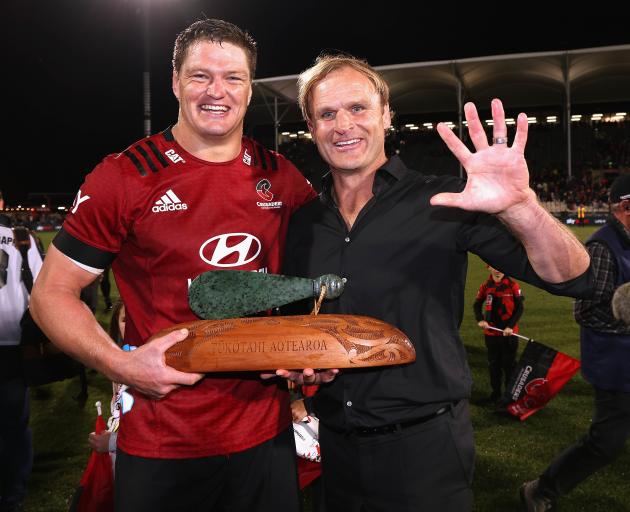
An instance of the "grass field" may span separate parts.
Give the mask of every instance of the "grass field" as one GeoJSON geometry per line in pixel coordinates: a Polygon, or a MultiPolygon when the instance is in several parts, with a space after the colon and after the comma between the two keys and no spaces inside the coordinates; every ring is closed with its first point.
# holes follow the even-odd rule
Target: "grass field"
{"type": "MultiPolygon", "coordinates": [[[[482,512],[509,512],[519,510],[517,490],[521,483],[538,475],[557,454],[583,434],[589,424],[592,406],[592,388],[577,374],[548,406],[523,422],[496,415],[490,408],[473,405],[472,411],[476,434],[477,458],[475,481],[475,510],[482,512]]],[[[88,458],[87,436],[94,426],[95,410],[92,405],[97,399],[108,405],[111,395],[111,385],[99,374],[88,372],[90,398],[84,409],[80,409],[73,397],[79,392],[78,378],[42,387],[32,394],[31,415],[35,453],[35,460],[26,507],[28,512],[54,512],[67,510],[67,502],[79,480],[88,458]]],[[[572,317],[572,300],[555,297],[523,283],[523,290],[526,298],[524,315],[520,323],[522,333],[575,357],[579,357],[579,342],[578,329],[572,317]]],[[[589,479],[562,501],[560,510],[574,512],[615,512],[630,511],[630,455],[627,448],[617,462],[589,479]]],[[[466,291],[467,303],[461,334],[467,349],[474,378],[473,402],[490,394],[487,373],[483,337],[473,318],[472,305],[478,286],[488,275],[484,265],[476,256],[470,256],[466,291]]],[[[584,239],[592,232],[593,228],[576,228],[577,237],[584,239]]],[[[97,318],[105,325],[109,319],[100,302],[97,318]]]]}

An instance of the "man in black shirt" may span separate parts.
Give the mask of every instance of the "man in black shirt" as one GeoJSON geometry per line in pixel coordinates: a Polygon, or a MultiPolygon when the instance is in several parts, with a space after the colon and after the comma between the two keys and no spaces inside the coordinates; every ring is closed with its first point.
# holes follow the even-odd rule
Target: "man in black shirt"
{"type": "Polygon", "coordinates": [[[299,102],[313,139],[332,171],[324,178],[321,196],[295,213],[288,235],[285,274],[314,277],[325,273],[339,274],[345,282],[345,292],[337,299],[323,303],[321,312],[370,315],[402,328],[415,346],[417,358],[413,364],[389,368],[315,372],[310,368],[301,373],[278,370],[275,374],[299,382],[323,384],[312,402],[320,423],[324,494],[328,511],[395,510],[467,511],[472,508],[473,436],[468,404],[472,384],[465,351],[458,332],[463,313],[467,250],[475,253],[505,273],[561,295],[588,295],[588,256],[581,243],[541,207],[530,187],[524,152],[527,135],[527,117],[520,113],[514,144],[509,148],[503,109],[500,100],[493,100],[494,143],[490,146],[473,104],[465,105],[469,133],[477,152],[471,153],[446,125],[437,125],[441,137],[468,171],[467,183],[453,177],[424,175],[408,169],[398,157],[386,158],[383,139],[391,121],[387,84],[369,64],[347,56],[323,56],[299,78],[299,102]]]}

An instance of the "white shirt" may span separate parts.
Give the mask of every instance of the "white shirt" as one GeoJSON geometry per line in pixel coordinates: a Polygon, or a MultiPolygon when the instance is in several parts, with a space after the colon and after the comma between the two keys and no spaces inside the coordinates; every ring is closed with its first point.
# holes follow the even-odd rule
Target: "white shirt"
{"type": "MultiPolygon", "coordinates": [[[[0,346],[19,345],[21,334],[20,321],[28,305],[29,295],[21,277],[22,256],[13,243],[14,236],[11,228],[0,226],[0,346]]],[[[31,235],[31,246],[28,252],[29,265],[35,281],[42,265],[42,259],[36,246],[35,241],[31,235]]]]}

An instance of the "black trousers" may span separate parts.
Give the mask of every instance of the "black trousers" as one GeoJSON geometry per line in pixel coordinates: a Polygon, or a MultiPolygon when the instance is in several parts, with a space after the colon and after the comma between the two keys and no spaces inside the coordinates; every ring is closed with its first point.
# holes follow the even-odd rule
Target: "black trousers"
{"type": "Polygon", "coordinates": [[[490,382],[493,394],[500,395],[502,392],[502,384],[506,389],[508,381],[516,363],[516,355],[518,347],[518,339],[514,336],[505,337],[503,336],[491,336],[485,335],[485,342],[487,349],[487,356],[490,382]]]}
{"type": "Polygon", "coordinates": [[[539,489],[542,494],[554,500],[570,491],[582,481],[603,467],[610,464],[622,451],[630,435],[630,392],[608,391],[595,388],[595,410],[591,425],[586,435],[556,458],[541,476],[539,489]]]}
{"type": "Polygon", "coordinates": [[[364,437],[332,431],[320,422],[320,442],[323,468],[322,479],[327,512],[419,512],[466,512],[472,510],[473,498],[471,488],[474,463],[474,442],[468,402],[463,399],[453,410],[426,422],[390,433],[364,437]]]}
{"type": "Polygon", "coordinates": [[[155,459],[132,456],[120,450],[117,451],[116,464],[115,493],[116,512],[204,512],[208,511],[251,512],[295,512],[300,510],[295,447],[293,429],[289,428],[274,438],[251,449],[225,456],[215,456],[192,459],[155,459]]]}
{"type": "Polygon", "coordinates": [[[0,495],[0,510],[8,510],[25,499],[27,480],[31,472],[33,460],[32,439],[29,423],[29,400],[28,389],[24,380],[17,369],[21,369],[20,353],[18,346],[0,347],[0,357],[3,361],[0,365],[0,495]]]}

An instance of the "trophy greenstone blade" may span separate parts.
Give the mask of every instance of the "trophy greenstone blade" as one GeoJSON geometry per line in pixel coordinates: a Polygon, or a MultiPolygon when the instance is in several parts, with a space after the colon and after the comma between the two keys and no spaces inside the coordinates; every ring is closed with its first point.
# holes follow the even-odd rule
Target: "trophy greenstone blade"
{"type": "Polygon", "coordinates": [[[267,310],[310,297],[318,296],[321,284],[327,284],[327,298],[337,298],[343,290],[343,282],[338,276],[326,275],[315,280],[303,278],[246,271],[209,271],[200,275],[192,281],[189,290],[189,306],[202,319],[218,319],[238,317],[267,310]]]}

